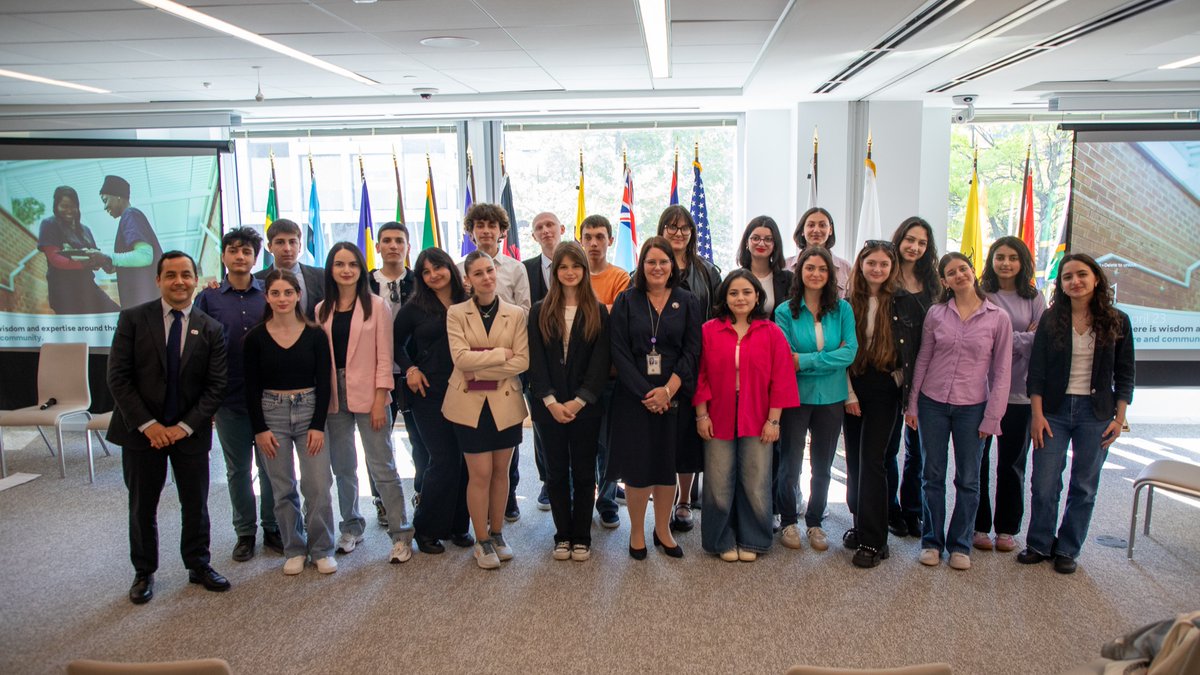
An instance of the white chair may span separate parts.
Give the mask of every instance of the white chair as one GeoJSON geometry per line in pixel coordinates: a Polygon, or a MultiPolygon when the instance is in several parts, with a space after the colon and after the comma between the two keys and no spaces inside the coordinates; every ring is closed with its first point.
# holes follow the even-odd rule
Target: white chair
{"type": "Polygon", "coordinates": [[[94,466],[92,442],[92,434],[99,441],[106,456],[112,456],[104,436],[111,423],[112,411],[92,416],[86,426],[85,434],[89,474],[89,482],[94,482],[94,466]]]}
{"type": "Polygon", "coordinates": [[[3,445],[3,427],[37,427],[53,457],[55,451],[40,428],[44,426],[55,426],[61,477],[66,478],[66,465],[63,450],[63,423],[78,418],[85,420],[90,417],[88,410],[91,404],[88,374],[88,346],[84,343],[44,344],[40,350],[38,373],[38,405],[7,411],[0,411],[0,477],[8,477],[3,445]],[[56,400],[53,405],[45,406],[52,399],[56,400]]]}
{"type": "Polygon", "coordinates": [[[1200,465],[1181,461],[1163,459],[1153,461],[1142,469],[1134,483],[1134,493],[1127,553],[1127,558],[1132,560],[1136,531],[1140,493],[1143,488],[1149,488],[1147,493],[1145,520],[1143,534],[1149,534],[1152,513],[1154,492],[1156,488],[1200,498],[1200,465]]]}

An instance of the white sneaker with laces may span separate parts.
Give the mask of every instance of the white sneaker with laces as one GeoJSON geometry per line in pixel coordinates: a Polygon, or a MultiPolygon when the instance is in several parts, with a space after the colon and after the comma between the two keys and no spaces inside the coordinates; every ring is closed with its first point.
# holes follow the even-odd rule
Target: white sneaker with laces
{"type": "Polygon", "coordinates": [[[781,544],[789,549],[801,549],[801,538],[796,524],[791,524],[783,528],[781,535],[781,544]]]}
{"type": "Polygon", "coordinates": [[[318,572],[322,574],[331,574],[337,571],[338,564],[335,558],[330,556],[316,560],[315,562],[318,572]]]}
{"type": "Polygon", "coordinates": [[[494,546],[492,540],[488,540],[481,542],[477,541],[474,545],[474,556],[478,566],[484,569],[495,569],[500,567],[500,561],[498,557],[494,546]]]}
{"type": "Polygon", "coordinates": [[[501,562],[511,560],[514,556],[513,550],[505,541],[502,533],[493,532],[491,535],[491,540],[494,546],[496,554],[501,562]]]}
{"type": "Polygon", "coordinates": [[[569,542],[565,541],[561,541],[556,543],[553,553],[553,560],[565,561],[571,558],[571,546],[569,542]]]}
{"type": "Polygon", "coordinates": [[[411,542],[405,541],[398,541],[394,543],[389,559],[390,564],[399,564],[408,561],[412,556],[411,542]]]}
{"type": "Polygon", "coordinates": [[[300,574],[303,570],[306,558],[303,554],[299,556],[295,556],[287,559],[283,567],[283,573],[290,576],[300,574]]]}
{"type": "Polygon", "coordinates": [[[336,544],[336,550],[338,553],[347,554],[351,552],[355,549],[357,544],[363,541],[363,535],[355,535],[348,533],[341,533],[336,544]]]}

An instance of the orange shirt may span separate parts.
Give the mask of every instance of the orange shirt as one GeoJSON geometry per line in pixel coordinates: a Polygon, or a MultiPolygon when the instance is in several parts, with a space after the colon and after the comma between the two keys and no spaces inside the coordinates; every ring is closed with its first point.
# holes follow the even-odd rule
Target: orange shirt
{"type": "Polygon", "coordinates": [[[598,301],[610,308],[618,295],[630,286],[630,275],[621,268],[610,264],[603,273],[590,275],[591,283],[598,301]]]}

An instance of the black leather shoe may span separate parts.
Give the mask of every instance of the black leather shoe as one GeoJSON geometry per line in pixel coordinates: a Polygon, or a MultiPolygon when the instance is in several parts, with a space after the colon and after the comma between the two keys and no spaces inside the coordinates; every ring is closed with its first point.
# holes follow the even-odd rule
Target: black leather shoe
{"type": "Polygon", "coordinates": [[[897,515],[890,516],[888,522],[888,529],[891,534],[898,537],[902,537],[908,535],[908,526],[902,515],[896,514],[897,515]]]}
{"type": "Polygon", "coordinates": [[[646,547],[638,548],[634,548],[631,543],[628,548],[629,554],[630,557],[636,560],[644,560],[647,558],[648,552],[646,547]]]}
{"type": "Polygon", "coordinates": [[[224,577],[207,565],[189,570],[189,582],[203,585],[206,590],[216,592],[222,592],[228,590],[231,586],[230,582],[224,577]]]}
{"type": "Polygon", "coordinates": [[[1024,549],[1017,555],[1016,559],[1018,563],[1028,565],[1040,563],[1050,558],[1028,547],[1024,549]]]}
{"type": "Polygon", "coordinates": [[[662,547],[663,552],[670,557],[675,558],[684,558],[684,552],[681,546],[677,543],[672,547],[668,547],[661,541],[656,532],[653,534],[653,542],[656,547],[662,547]]]}
{"type": "Polygon", "coordinates": [[[1077,568],[1077,563],[1073,558],[1063,555],[1055,555],[1053,559],[1053,567],[1055,571],[1061,574],[1073,574],[1077,568]]]}
{"type": "Polygon", "coordinates": [[[453,534],[450,539],[451,543],[458,547],[463,548],[472,547],[475,543],[475,538],[469,533],[453,534]]]}
{"type": "Polygon", "coordinates": [[[445,548],[441,541],[433,537],[428,537],[417,535],[415,539],[419,551],[426,554],[440,554],[445,552],[445,548]]]}
{"type": "Polygon", "coordinates": [[[857,550],[859,547],[858,537],[856,529],[852,528],[845,532],[842,539],[843,545],[846,549],[857,550]]]}
{"type": "Polygon", "coordinates": [[[153,596],[154,579],[152,574],[137,574],[133,583],[129,591],[129,599],[134,604],[146,604],[153,596]]]}
{"type": "Polygon", "coordinates": [[[280,531],[268,531],[264,530],[263,535],[263,547],[281,555],[284,555],[284,547],[281,536],[280,531]]]}
{"type": "Polygon", "coordinates": [[[232,553],[232,560],[239,562],[243,562],[248,561],[254,557],[255,535],[248,535],[246,536],[239,536],[232,553]]]}
{"type": "Polygon", "coordinates": [[[883,560],[889,558],[889,550],[886,544],[879,549],[869,546],[862,545],[858,547],[852,559],[852,563],[856,566],[863,568],[872,568],[878,565],[883,560]]]}
{"type": "Polygon", "coordinates": [[[919,538],[922,537],[920,516],[910,515],[905,517],[905,521],[907,528],[907,536],[919,538]]]}

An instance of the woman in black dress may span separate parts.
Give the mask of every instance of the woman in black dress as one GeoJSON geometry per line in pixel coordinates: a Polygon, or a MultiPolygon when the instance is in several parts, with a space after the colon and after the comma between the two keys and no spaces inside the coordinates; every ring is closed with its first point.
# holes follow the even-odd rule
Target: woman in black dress
{"type": "Polygon", "coordinates": [[[111,259],[99,252],[94,238],[89,228],[81,224],[79,198],[74,188],[67,186],[56,187],[53,197],[54,215],[43,220],[39,230],[38,247],[47,258],[47,282],[50,307],[57,314],[84,314],[118,312],[120,307],[96,285],[94,276],[97,269],[111,266],[111,259]]]}
{"type": "Polygon", "coordinates": [[[690,404],[701,345],[701,326],[705,317],[696,296],[678,286],[678,269],[670,244],[663,237],[652,237],[643,244],[632,286],[615,300],[610,320],[611,356],[618,375],[610,415],[621,422],[611,427],[609,479],[625,481],[631,526],[629,553],[636,559],[645,559],[644,515],[650,498],[653,494],[655,515],[654,541],[669,555],[682,558],[683,550],[674,541],[669,525],[676,485],[676,453],[683,425],[696,435],[690,404]]]}
{"type": "Polygon", "coordinates": [[[468,531],[468,513],[466,503],[467,469],[451,423],[440,413],[453,367],[446,327],[447,307],[468,300],[457,266],[447,253],[437,247],[421,251],[414,266],[415,277],[413,297],[403,305],[394,322],[394,359],[402,371],[416,427],[430,453],[423,476],[422,497],[417,504],[413,521],[417,546],[422,553],[437,554],[444,552],[443,538],[460,547],[471,547],[475,541],[468,531]]]}

